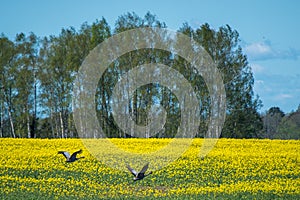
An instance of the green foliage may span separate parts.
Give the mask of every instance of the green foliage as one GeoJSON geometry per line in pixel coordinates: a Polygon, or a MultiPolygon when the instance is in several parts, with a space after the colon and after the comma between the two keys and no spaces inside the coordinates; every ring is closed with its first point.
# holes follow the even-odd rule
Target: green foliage
{"type": "MultiPolygon", "coordinates": [[[[0,99],[1,136],[24,137],[78,137],[72,117],[72,95],[73,83],[80,65],[91,50],[106,39],[115,34],[128,30],[141,27],[155,27],[166,28],[166,24],[158,20],[156,16],[148,12],[143,18],[134,13],[127,13],[119,17],[116,21],[113,31],[105,19],[97,20],[91,24],[83,23],[78,31],[72,27],[62,29],[59,35],[39,38],[32,33],[28,36],[22,33],[18,34],[14,42],[1,35],[0,73],[1,77],[0,83],[1,89],[0,99]]],[[[221,27],[217,30],[212,29],[208,24],[204,24],[194,30],[186,23],[178,30],[201,44],[217,64],[219,69],[223,76],[226,91],[227,107],[227,118],[221,137],[232,137],[243,138],[260,137],[260,132],[262,128],[262,121],[257,111],[260,107],[261,103],[258,97],[254,97],[253,88],[254,79],[251,70],[239,44],[239,34],[228,25],[221,27]]],[[[142,49],[138,51],[133,51],[121,56],[111,64],[99,81],[96,96],[96,108],[99,121],[108,137],[124,137],[128,136],[118,128],[113,118],[110,104],[112,89],[121,76],[129,70],[140,65],[150,63],[161,63],[169,66],[180,72],[192,85],[201,104],[200,116],[201,122],[197,137],[205,137],[211,105],[211,100],[205,82],[202,77],[194,74],[191,64],[173,52],[167,52],[157,49],[142,49]]],[[[148,84],[136,90],[129,106],[132,117],[137,124],[143,125],[147,124],[147,114],[154,102],[162,105],[167,112],[167,121],[163,130],[154,137],[173,137],[177,130],[180,119],[180,106],[177,98],[169,89],[158,84],[148,84]]],[[[146,42],[153,42],[150,37],[146,42]]]]}
{"type": "MultiPolygon", "coordinates": [[[[221,27],[216,31],[210,28],[208,24],[203,25],[194,31],[186,24],[179,30],[190,36],[195,40],[199,42],[215,61],[218,65],[218,67],[223,76],[223,81],[225,85],[226,92],[227,110],[227,117],[222,133],[222,137],[248,138],[257,137],[262,127],[262,123],[259,115],[257,111],[261,106],[261,103],[258,97],[254,98],[253,89],[254,80],[252,72],[248,64],[246,56],[242,53],[242,49],[239,45],[239,34],[228,25],[221,27]]],[[[209,96],[208,95],[203,82],[197,84],[204,93],[201,94],[201,98],[209,96]]],[[[203,105],[208,109],[209,107],[209,101],[201,100],[207,103],[203,105]]]]}
{"type": "Polygon", "coordinates": [[[276,138],[283,139],[300,139],[300,110],[298,107],[298,110],[287,115],[282,119],[280,124],[278,126],[276,133],[274,137],[276,138]]]}
{"type": "Polygon", "coordinates": [[[0,88],[1,92],[0,93],[0,117],[1,137],[7,136],[16,137],[15,133],[13,120],[12,117],[13,105],[12,101],[14,96],[12,93],[15,82],[15,76],[14,78],[13,68],[16,56],[16,52],[15,48],[14,43],[2,34],[0,38],[0,88]],[[9,135],[5,135],[5,133],[10,133],[9,135]],[[5,112],[7,114],[5,117],[5,112]]]}
{"type": "Polygon", "coordinates": [[[282,120],[285,115],[283,111],[281,111],[279,107],[271,107],[262,118],[263,120],[263,130],[262,137],[267,138],[275,138],[275,136],[278,132],[278,127],[282,120]]]}
{"type": "Polygon", "coordinates": [[[4,134],[3,130],[8,130],[7,132],[13,137],[34,137],[36,124],[36,87],[37,81],[36,77],[38,56],[37,55],[38,41],[37,37],[32,33],[28,36],[22,33],[16,35],[15,42],[10,41],[4,36],[1,37],[1,55],[1,65],[0,69],[1,77],[0,82],[2,95],[0,96],[1,108],[1,122],[2,136],[9,136],[4,134]]]}

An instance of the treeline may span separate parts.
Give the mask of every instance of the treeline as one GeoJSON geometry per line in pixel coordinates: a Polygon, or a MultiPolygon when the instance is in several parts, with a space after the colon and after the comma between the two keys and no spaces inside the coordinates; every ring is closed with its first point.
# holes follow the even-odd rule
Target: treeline
{"type": "Polygon", "coordinates": [[[274,139],[278,138],[283,139],[299,139],[300,137],[300,105],[299,105],[296,111],[293,111],[289,113],[285,113],[278,107],[271,107],[269,110],[262,114],[263,124],[263,128],[261,137],[274,139]]]}
{"type": "MultiPolygon", "coordinates": [[[[62,29],[59,35],[41,38],[32,33],[27,36],[23,33],[17,34],[13,42],[2,33],[0,40],[0,137],[56,138],[79,137],[73,120],[72,101],[73,84],[78,70],[86,56],[100,43],[115,34],[138,27],[154,27],[167,28],[166,24],[158,20],[155,15],[148,13],[142,18],[134,13],[128,13],[118,17],[113,30],[104,18],[91,24],[85,23],[77,31],[72,27],[62,29]]],[[[226,92],[226,109],[227,116],[221,136],[235,138],[299,138],[299,109],[293,114],[288,115],[282,114],[280,120],[271,111],[262,115],[257,112],[262,105],[258,97],[254,95],[253,90],[254,78],[246,57],[243,53],[239,43],[239,33],[227,25],[221,27],[217,30],[212,29],[208,24],[204,24],[195,30],[185,23],[178,30],[201,44],[217,64],[219,69],[222,74],[226,92]]],[[[117,126],[113,117],[111,103],[112,90],[120,77],[129,70],[139,65],[149,63],[161,63],[169,66],[179,71],[191,84],[195,90],[201,104],[200,114],[201,121],[197,137],[203,137],[207,130],[210,107],[209,93],[203,78],[194,74],[191,66],[184,59],[169,52],[155,49],[145,49],[126,53],[111,64],[99,81],[95,100],[98,119],[107,137],[130,137],[117,126]]],[[[139,125],[147,124],[147,114],[154,100],[164,107],[167,113],[167,119],[164,129],[153,137],[172,137],[176,134],[180,117],[180,106],[177,98],[168,88],[155,84],[148,84],[136,90],[132,100],[130,111],[133,119],[139,125]]]]}

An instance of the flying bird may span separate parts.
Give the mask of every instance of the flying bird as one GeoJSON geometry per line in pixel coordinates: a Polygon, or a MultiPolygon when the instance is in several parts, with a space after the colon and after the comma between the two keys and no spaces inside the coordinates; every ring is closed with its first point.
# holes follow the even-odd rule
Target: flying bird
{"type": "Polygon", "coordinates": [[[66,151],[58,151],[58,154],[63,154],[66,159],[66,162],[73,162],[82,158],[85,158],[83,157],[76,158],[78,157],[75,157],[83,151],[81,150],[74,152],[70,157],[70,153],[66,151]]]}
{"type": "Polygon", "coordinates": [[[146,170],[147,171],[149,163],[147,163],[142,169],[139,173],[138,173],[128,165],[127,164],[127,168],[132,174],[133,176],[134,174],[134,178],[133,180],[135,181],[140,180],[153,173],[152,172],[151,170],[148,174],[145,174],[146,170]]]}

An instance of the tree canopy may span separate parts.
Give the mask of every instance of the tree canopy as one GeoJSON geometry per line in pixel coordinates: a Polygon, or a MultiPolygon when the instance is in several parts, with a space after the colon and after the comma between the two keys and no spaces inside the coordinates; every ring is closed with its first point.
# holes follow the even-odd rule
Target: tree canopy
{"type": "MultiPolygon", "coordinates": [[[[62,29],[59,35],[40,38],[33,33],[26,35],[22,33],[18,34],[12,42],[3,33],[0,37],[0,137],[27,137],[54,138],[79,137],[73,121],[72,98],[72,92],[74,80],[83,61],[92,49],[109,37],[127,30],[143,27],[152,27],[167,28],[166,24],[158,20],[156,16],[148,12],[143,18],[134,13],[127,13],[117,18],[114,29],[110,27],[104,17],[91,24],[83,23],[79,31],[72,27],[62,29]]],[[[263,117],[257,112],[262,104],[258,96],[255,96],[253,90],[254,78],[246,56],[242,51],[238,32],[228,25],[222,26],[216,31],[206,23],[195,29],[185,22],[178,31],[192,38],[202,45],[216,63],[219,70],[221,72],[226,92],[226,120],[221,136],[226,137],[241,138],[268,137],[272,138],[276,136],[285,138],[286,132],[292,133],[291,138],[299,137],[299,132],[297,133],[299,110],[287,117],[278,108],[273,108],[263,117]],[[271,118],[274,122],[270,123],[271,118]]],[[[207,129],[208,119],[211,107],[208,90],[203,77],[195,75],[190,63],[173,53],[155,49],[142,49],[138,51],[132,51],[120,57],[111,64],[99,81],[95,100],[98,118],[105,133],[109,137],[129,137],[116,124],[113,117],[111,103],[112,91],[120,76],[138,65],[149,63],[162,63],[169,66],[178,71],[189,81],[197,93],[197,97],[201,103],[200,113],[201,121],[197,137],[203,137],[207,129]]],[[[148,119],[147,113],[155,101],[164,107],[167,113],[167,120],[163,130],[153,137],[173,137],[180,121],[180,105],[175,95],[167,88],[155,83],[141,86],[136,90],[129,106],[132,119],[138,124],[146,124],[148,119]]]]}

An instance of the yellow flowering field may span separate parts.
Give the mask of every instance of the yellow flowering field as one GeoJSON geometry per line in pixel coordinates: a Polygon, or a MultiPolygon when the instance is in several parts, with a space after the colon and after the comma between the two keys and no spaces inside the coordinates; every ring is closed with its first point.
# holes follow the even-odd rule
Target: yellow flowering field
{"type": "MultiPolygon", "coordinates": [[[[223,139],[219,139],[212,151],[206,157],[199,157],[199,151],[204,139],[194,139],[189,149],[176,160],[165,167],[154,171],[151,175],[142,180],[134,182],[133,177],[129,172],[115,169],[107,166],[90,154],[81,139],[0,139],[0,148],[1,152],[0,161],[0,199],[135,199],[139,198],[152,199],[274,199],[300,199],[300,141],[294,140],[223,139]],[[80,149],[84,150],[81,155],[86,158],[70,163],[65,162],[65,158],[56,152],[63,150],[73,152],[80,149]]],[[[172,139],[110,139],[113,143],[126,150],[138,151],[135,146],[141,146],[140,151],[145,150],[157,149],[169,142],[172,139]]],[[[152,162],[148,165],[150,171],[152,162]]],[[[116,152],[108,152],[112,155],[116,152]]]]}

